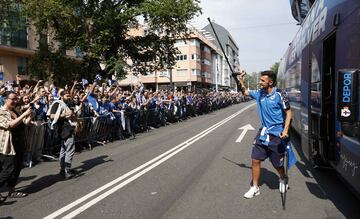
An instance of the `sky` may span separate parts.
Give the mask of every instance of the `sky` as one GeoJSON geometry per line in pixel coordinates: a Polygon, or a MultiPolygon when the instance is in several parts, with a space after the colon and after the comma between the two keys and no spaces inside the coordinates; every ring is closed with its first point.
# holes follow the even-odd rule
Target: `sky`
{"type": "Polygon", "coordinates": [[[279,62],[300,26],[296,25],[296,20],[292,17],[291,13],[289,0],[201,0],[202,15],[193,20],[197,27],[203,27],[208,24],[207,17],[224,27],[229,31],[239,48],[239,52],[240,68],[246,70],[248,73],[257,72],[269,69],[275,62],[279,62]]]}

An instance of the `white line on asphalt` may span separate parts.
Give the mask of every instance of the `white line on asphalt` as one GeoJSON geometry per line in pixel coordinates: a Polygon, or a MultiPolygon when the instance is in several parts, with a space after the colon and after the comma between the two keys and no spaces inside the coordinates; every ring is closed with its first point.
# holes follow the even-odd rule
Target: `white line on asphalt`
{"type": "Polygon", "coordinates": [[[97,197],[88,202],[62,218],[72,218],[77,215],[84,211],[90,207],[121,188],[138,178],[149,171],[167,160],[200,139],[238,115],[254,105],[255,105],[255,102],[234,114],[219,122],[207,129],[187,140],[178,145],[164,153],[140,166],[129,172],[110,182],[88,194],[71,203],[49,215],[44,218],[49,219],[55,218],[83,202],[88,199],[96,195],[106,189],[134,174],[136,174],[133,176],[109,190],[103,193],[97,197]]]}

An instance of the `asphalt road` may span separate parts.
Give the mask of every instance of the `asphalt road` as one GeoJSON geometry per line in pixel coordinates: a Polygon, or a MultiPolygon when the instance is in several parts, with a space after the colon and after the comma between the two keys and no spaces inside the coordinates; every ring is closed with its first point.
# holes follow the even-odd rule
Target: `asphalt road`
{"type": "Polygon", "coordinates": [[[249,124],[256,129],[260,126],[254,102],[246,102],[206,115],[196,117],[189,120],[139,134],[135,140],[123,140],[96,147],[92,150],[75,155],[73,167],[80,175],[76,178],[64,181],[58,175],[58,162],[44,162],[30,169],[23,169],[18,187],[29,193],[28,197],[21,199],[8,199],[6,203],[0,207],[0,218],[113,218],[166,218],[171,219],[182,218],[335,218],[360,218],[360,201],[349,191],[332,170],[315,170],[302,157],[301,153],[296,153],[299,163],[289,171],[290,187],[286,199],[286,209],[283,211],[281,195],[278,191],[278,178],[269,161],[263,162],[262,171],[261,195],[249,200],[243,198],[243,194],[248,190],[251,177],[251,147],[257,130],[248,130],[240,142],[236,142],[243,131],[238,128],[249,124]]]}

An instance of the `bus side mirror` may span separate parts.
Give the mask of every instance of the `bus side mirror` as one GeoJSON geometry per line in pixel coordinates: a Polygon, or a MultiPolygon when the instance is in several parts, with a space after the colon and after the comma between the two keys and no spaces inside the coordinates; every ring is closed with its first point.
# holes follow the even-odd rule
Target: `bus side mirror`
{"type": "Polygon", "coordinates": [[[341,125],[341,130],[347,135],[353,137],[360,136],[359,130],[360,126],[358,115],[359,111],[359,101],[358,99],[360,70],[356,69],[341,69],[338,73],[338,78],[337,101],[337,116],[339,121],[341,125]]]}

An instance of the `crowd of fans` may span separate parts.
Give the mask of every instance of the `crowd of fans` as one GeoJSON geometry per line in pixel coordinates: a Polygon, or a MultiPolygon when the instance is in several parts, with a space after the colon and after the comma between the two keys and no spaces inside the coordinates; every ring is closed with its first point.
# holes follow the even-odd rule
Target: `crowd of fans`
{"type": "MultiPolygon", "coordinates": [[[[119,86],[115,85],[111,86],[105,83],[99,84],[95,82],[91,84],[75,81],[71,87],[58,88],[52,84],[48,85],[44,85],[43,81],[39,80],[35,87],[31,87],[28,85],[21,87],[16,83],[7,83],[2,86],[0,90],[0,95],[6,91],[11,90],[18,94],[18,100],[17,109],[19,113],[23,112],[30,107],[33,109],[31,126],[42,127],[37,129],[32,128],[28,130],[33,133],[27,133],[27,142],[31,141],[36,131],[36,136],[44,136],[46,126],[50,126],[51,120],[49,119],[51,104],[60,98],[60,92],[67,91],[70,95],[70,99],[67,103],[74,114],[78,121],[76,132],[80,135],[88,126],[83,124],[86,120],[94,123],[95,118],[108,117],[113,132],[107,136],[101,136],[104,143],[117,139],[122,139],[128,137],[135,137],[135,133],[145,131],[165,125],[170,122],[180,121],[234,104],[243,101],[242,97],[239,93],[204,91],[196,91],[190,92],[182,90],[178,91],[162,90],[154,91],[145,89],[143,85],[139,84],[134,87],[133,91],[123,89],[119,86]]],[[[43,153],[54,153],[53,148],[49,149],[49,145],[43,147],[48,139],[37,139],[38,142],[32,144],[38,148],[30,148],[35,153],[32,157],[37,161],[43,153]]],[[[0,106],[3,105],[3,101],[0,97],[0,106]]],[[[85,139],[75,139],[79,142],[85,139]]]]}
{"type": "Polygon", "coordinates": [[[17,101],[14,109],[19,116],[31,108],[31,113],[24,129],[25,135],[22,157],[22,165],[31,166],[33,162],[38,162],[45,158],[53,158],[58,156],[60,146],[64,140],[63,133],[52,126],[56,111],[51,108],[57,100],[64,99],[63,95],[67,93],[66,104],[71,111],[66,117],[75,126],[69,131],[73,133],[77,150],[92,146],[99,143],[104,144],[110,141],[127,138],[135,138],[136,133],[145,131],[206,113],[237,103],[244,101],[243,97],[238,93],[206,91],[184,91],[160,90],[154,91],[146,89],[143,84],[139,84],[131,91],[122,88],[115,83],[111,84],[97,81],[88,84],[85,79],[80,82],[74,81],[73,85],[60,88],[47,82],[45,83],[41,80],[33,87],[26,84],[22,88],[19,81],[7,82],[1,85],[0,94],[4,96],[0,97],[0,106],[4,105],[11,90],[16,95],[17,101]]]}

